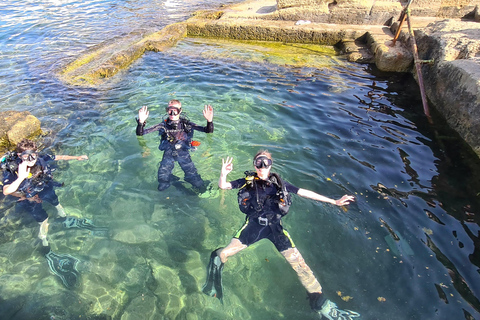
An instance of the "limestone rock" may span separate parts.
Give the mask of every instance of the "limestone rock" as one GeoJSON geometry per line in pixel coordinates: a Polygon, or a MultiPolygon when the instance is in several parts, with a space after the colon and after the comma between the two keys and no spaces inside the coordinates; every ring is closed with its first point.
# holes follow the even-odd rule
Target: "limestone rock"
{"type": "Polygon", "coordinates": [[[302,19],[306,19],[315,22],[342,24],[356,24],[360,25],[367,24],[383,24],[395,17],[398,17],[403,8],[399,1],[389,0],[380,1],[368,0],[338,0],[334,1],[320,0],[277,0],[277,14],[280,20],[289,20],[293,21],[302,19]]]}
{"type": "Polygon", "coordinates": [[[375,47],[375,63],[379,70],[391,72],[407,72],[411,70],[413,59],[412,54],[405,48],[401,44],[397,42],[395,46],[392,46],[392,41],[387,41],[383,43],[377,43],[375,47]]]}
{"type": "Polygon", "coordinates": [[[150,34],[146,31],[139,30],[131,33],[125,37],[112,39],[86,52],[80,57],[63,68],[59,76],[64,81],[72,85],[83,85],[85,86],[101,84],[104,80],[110,78],[122,70],[127,68],[135,61],[144,54],[145,50],[158,51],[162,51],[174,45],[177,41],[185,36],[186,30],[182,24],[173,24],[159,31],[150,34]]]}
{"type": "Polygon", "coordinates": [[[450,19],[446,19],[428,25],[423,31],[419,31],[416,37],[419,48],[419,52],[422,51],[426,55],[424,59],[434,59],[438,61],[451,61],[461,59],[470,59],[476,57],[480,52],[480,25],[475,22],[469,22],[450,19]]]}
{"type": "Polygon", "coordinates": [[[480,4],[480,0],[416,0],[412,2],[410,7],[412,16],[446,17],[453,18],[461,18],[473,12],[480,4]]]}
{"type": "Polygon", "coordinates": [[[434,59],[434,63],[430,65],[422,65],[422,71],[426,92],[430,100],[443,115],[451,127],[455,129],[470,146],[480,156],[480,57],[480,29],[477,22],[468,22],[457,20],[442,20],[428,26],[425,30],[417,32],[416,36],[420,59],[434,59]]]}
{"type": "Polygon", "coordinates": [[[290,8],[291,7],[312,6],[323,6],[328,7],[328,3],[332,1],[324,0],[277,0],[277,5],[278,9],[290,8]]]}
{"type": "MultiPolygon", "coordinates": [[[[392,17],[397,17],[408,1],[392,0],[376,1],[372,0],[277,0],[277,9],[286,13],[290,11],[289,15],[291,16],[291,8],[302,8],[306,14],[310,10],[315,10],[319,9],[327,13],[327,20],[315,20],[315,22],[319,22],[360,24],[381,23],[392,17]]],[[[461,18],[477,11],[480,4],[480,0],[414,0],[410,6],[412,16],[461,18]]]]}
{"type": "Polygon", "coordinates": [[[7,111],[3,112],[0,112],[0,149],[6,150],[7,149],[13,149],[19,141],[25,138],[33,138],[41,133],[40,121],[28,112],[7,111]]]}

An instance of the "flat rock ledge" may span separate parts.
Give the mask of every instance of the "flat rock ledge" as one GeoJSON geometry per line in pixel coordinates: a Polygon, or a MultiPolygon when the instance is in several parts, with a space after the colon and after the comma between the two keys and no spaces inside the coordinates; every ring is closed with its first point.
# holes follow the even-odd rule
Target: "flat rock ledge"
{"type": "MultiPolygon", "coordinates": [[[[292,43],[308,43],[334,46],[351,62],[374,63],[379,70],[390,72],[415,72],[410,38],[406,21],[394,46],[392,41],[399,24],[397,20],[405,3],[397,0],[374,1],[370,0],[338,0],[329,3],[322,0],[251,0],[238,4],[224,7],[218,10],[197,12],[187,21],[170,25],[157,32],[133,32],[126,37],[115,39],[91,49],[62,69],[58,76],[67,84],[81,86],[99,86],[123,69],[127,68],[146,51],[165,51],[185,37],[205,37],[238,40],[259,40],[292,43]],[[347,22],[357,24],[341,24],[347,22]]],[[[417,0],[411,8],[413,28],[421,60],[434,60],[433,64],[423,64],[424,83],[429,100],[444,116],[449,122],[480,157],[480,99],[480,19],[479,14],[480,0],[462,0],[446,2],[439,0],[417,0]]]]}

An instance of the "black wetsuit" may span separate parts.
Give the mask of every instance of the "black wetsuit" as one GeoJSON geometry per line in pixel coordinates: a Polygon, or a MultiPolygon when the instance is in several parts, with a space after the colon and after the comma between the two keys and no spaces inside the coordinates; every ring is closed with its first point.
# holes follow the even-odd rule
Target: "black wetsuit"
{"type": "Polygon", "coordinates": [[[170,186],[171,178],[171,173],[174,167],[174,161],[178,162],[185,174],[185,181],[189,182],[195,187],[201,189],[204,187],[204,183],[191,159],[189,152],[190,149],[194,131],[195,130],[211,134],[214,130],[213,122],[208,122],[206,127],[200,126],[186,119],[181,117],[179,121],[172,121],[169,119],[152,127],[145,129],[145,123],[142,125],[137,121],[136,135],[141,136],[158,130],[161,137],[161,141],[158,149],[164,151],[161,163],[158,172],[159,191],[164,190],[170,186]]]}
{"type": "MultiPolygon", "coordinates": [[[[256,179],[251,188],[246,189],[249,194],[248,198],[251,203],[246,213],[247,217],[245,222],[241,229],[233,236],[238,239],[244,244],[248,246],[262,239],[267,238],[276,246],[277,250],[281,252],[295,246],[287,231],[283,227],[281,223],[281,217],[286,213],[282,213],[278,205],[278,188],[272,182],[256,179]]],[[[242,178],[230,182],[233,189],[242,188],[246,183],[246,179],[242,178]]],[[[299,188],[283,180],[284,186],[289,193],[297,194],[299,188]]]]}
{"type": "MultiPolygon", "coordinates": [[[[55,169],[48,163],[56,159],[54,155],[39,155],[35,165],[40,167],[41,173],[34,178],[30,177],[26,179],[21,183],[16,192],[18,192],[25,196],[27,199],[18,202],[16,206],[16,212],[26,212],[32,215],[36,221],[41,222],[48,218],[47,214],[41,203],[28,200],[28,198],[32,198],[37,195],[42,200],[50,203],[56,207],[59,203],[58,198],[54,191],[54,187],[62,185],[52,179],[52,173],[55,169]]],[[[17,171],[15,170],[5,170],[3,173],[3,185],[9,185],[18,178],[17,171]]],[[[10,161],[16,161],[18,165],[22,161],[18,158],[10,161]]]]}

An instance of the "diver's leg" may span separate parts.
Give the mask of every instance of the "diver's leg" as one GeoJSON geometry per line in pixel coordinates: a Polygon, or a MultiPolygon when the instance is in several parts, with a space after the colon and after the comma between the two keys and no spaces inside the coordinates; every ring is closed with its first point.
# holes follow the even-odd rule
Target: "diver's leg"
{"type": "Polygon", "coordinates": [[[227,247],[215,250],[211,253],[209,263],[207,267],[207,274],[206,281],[202,288],[202,292],[210,296],[218,298],[223,305],[223,296],[222,273],[224,264],[229,256],[233,255],[248,246],[242,244],[238,239],[232,239],[231,243],[227,247]]]}
{"type": "Polygon", "coordinates": [[[218,249],[216,252],[217,254],[220,258],[223,264],[228,260],[228,257],[232,256],[243,250],[248,246],[244,244],[237,238],[232,238],[230,244],[223,248],[218,249]]]}
{"type": "Polygon", "coordinates": [[[197,188],[201,188],[204,187],[204,183],[200,175],[199,175],[195,166],[188,151],[183,150],[179,152],[177,160],[178,162],[185,174],[185,180],[197,188]]]}
{"type": "Polygon", "coordinates": [[[58,205],[54,207],[57,209],[57,213],[59,217],[66,217],[66,213],[62,205],[60,204],[58,204],[58,205]]]}
{"type": "Polygon", "coordinates": [[[311,308],[315,311],[322,315],[322,319],[334,319],[351,320],[360,316],[360,314],[354,311],[348,310],[340,310],[335,303],[325,297],[322,292],[322,288],[320,284],[313,274],[313,273],[304,260],[297,248],[293,247],[282,251],[281,253],[296,272],[303,286],[306,288],[311,308]]]}
{"type": "Polygon", "coordinates": [[[170,186],[170,176],[172,171],[174,167],[174,159],[171,151],[169,150],[164,151],[164,152],[160,166],[158,170],[158,184],[159,182],[158,189],[160,191],[162,191],[166,189],[170,186]]]}
{"type": "Polygon", "coordinates": [[[66,213],[63,207],[59,202],[58,197],[55,192],[54,188],[51,184],[47,184],[47,186],[39,193],[39,197],[44,201],[48,202],[54,206],[55,206],[56,210],[59,217],[66,217],[66,213]]]}
{"type": "MultiPolygon", "coordinates": [[[[335,304],[326,298],[322,293],[322,288],[320,284],[309,267],[305,262],[300,252],[294,246],[285,250],[281,251],[281,253],[296,272],[301,283],[306,288],[311,308],[315,311],[327,315],[334,309],[337,310],[335,304]]],[[[337,317],[325,317],[328,319],[337,319],[337,317]]],[[[340,318],[346,320],[351,318],[340,318]]]]}
{"type": "Polygon", "coordinates": [[[290,248],[286,250],[280,252],[281,253],[297,274],[302,284],[310,294],[315,292],[322,293],[322,288],[320,284],[309,267],[304,260],[301,254],[297,248],[290,248]]]}
{"type": "Polygon", "coordinates": [[[250,224],[248,218],[245,223],[228,245],[226,247],[215,250],[211,253],[210,260],[207,269],[207,278],[202,290],[205,294],[216,297],[223,303],[222,271],[228,257],[232,256],[248,247],[248,245],[254,243],[262,238],[262,232],[265,228],[260,227],[258,224],[251,223],[250,224]]]}
{"type": "Polygon", "coordinates": [[[43,246],[48,246],[47,236],[48,230],[48,216],[41,203],[27,200],[21,201],[24,206],[24,209],[29,212],[32,216],[40,225],[38,237],[42,242],[43,246]]]}
{"type": "Polygon", "coordinates": [[[49,198],[47,201],[53,205],[54,205],[57,211],[58,216],[61,217],[66,217],[66,213],[63,207],[59,202],[58,197],[53,189],[53,187],[49,192],[49,198]]]}
{"type": "Polygon", "coordinates": [[[48,243],[47,236],[49,224],[48,223],[48,218],[41,222],[40,223],[40,227],[38,236],[41,241],[43,246],[48,246],[48,243]]]}

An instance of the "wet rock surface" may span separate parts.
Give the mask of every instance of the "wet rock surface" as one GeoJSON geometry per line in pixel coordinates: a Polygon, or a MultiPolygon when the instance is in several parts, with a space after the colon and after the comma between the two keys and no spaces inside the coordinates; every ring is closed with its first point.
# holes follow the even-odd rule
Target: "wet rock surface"
{"type": "Polygon", "coordinates": [[[474,150],[480,156],[480,61],[479,57],[480,51],[480,29],[477,22],[449,20],[444,20],[431,24],[423,30],[419,30],[416,36],[421,59],[433,60],[433,64],[422,65],[426,91],[430,100],[443,115],[451,127],[453,127],[474,150]]]}

